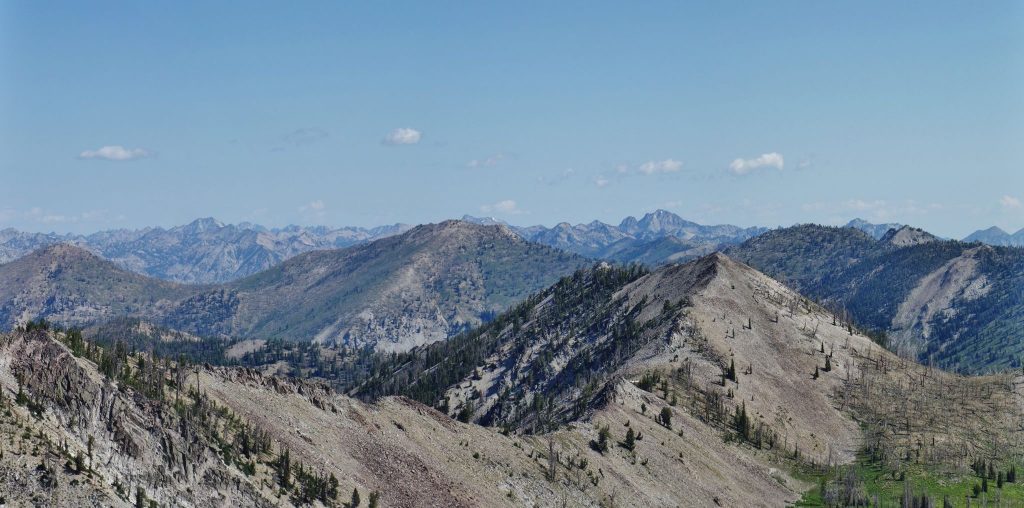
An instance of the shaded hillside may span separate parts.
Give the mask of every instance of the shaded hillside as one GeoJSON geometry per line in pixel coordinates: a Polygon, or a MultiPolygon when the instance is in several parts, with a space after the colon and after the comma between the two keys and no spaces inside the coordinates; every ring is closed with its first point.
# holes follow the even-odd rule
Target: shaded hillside
{"type": "Polygon", "coordinates": [[[88,325],[125,315],[202,336],[273,338],[402,349],[442,339],[482,323],[528,295],[553,283],[560,277],[591,263],[582,257],[524,240],[502,226],[483,226],[453,221],[417,227],[406,233],[349,249],[308,252],[262,273],[229,284],[212,286],[186,286],[153,279],[122,270],[80,248],[64,245],[45,249],[0,267],[0,323],[7,329],[38,316],[68,325],[88,325]]]}
{"type": "Polygon", "coordinates": [[[887,333],[894,350],[949,368],[970,372],[1019,367],[1024,348],[1024,289],[1024,250],[940,240],[922,231],[907,227],[891,231],[877,242],[852,229],[806,225],[773,231],[727,250],[729,254],[781,280],[834,309],[849,311],[856,322],[871,329],[887,333]]]}
{"type": "Polygon", "coordinates": [[[378,345],[386,349],[402,349],[439,340],[487,321],[516,302],[589,262],[584,258],[523,240],[502,226],[480,226],[454,220],[438,224],[421,226],[400,235],[343,250],[309,252],[271,269],[185,301],[164,321],[173,327],[205,334],[326,341],[355,345],[378,345]]]}
{"type": "Polygon", "coordinates": [[[198,288],[183,286],[150,278],[120,269],[112,263],[80,248],[64,244],[58,244],[37,251],[11,262],[0,265],[0,329],[10,329],[22,322],[40,317],[72,325],[81,325],[127,315],[160,315],[172,308],[182,299],[198,291],[198,288]]]}

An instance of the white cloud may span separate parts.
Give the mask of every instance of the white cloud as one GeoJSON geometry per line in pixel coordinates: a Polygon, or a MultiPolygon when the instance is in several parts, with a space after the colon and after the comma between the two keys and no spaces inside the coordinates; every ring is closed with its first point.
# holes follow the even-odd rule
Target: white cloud
{"type": "Polygon", "coordinates": [[[515,215],[523,213],[518,207],[516,201],[512,200],[503,200],[496,203],[488,205],[484,205],[480,207],[480,210],[485,213],[498,213],[502,214],[515,215]]]}
{"type": "Polygon", "coordinates": [[[472,168],[492,167],[496,165],[506,158],[503,153],[498,153],[484,159],[475,159],[471,160],[467,163],[467,167],[472,168]]]}
{"type": "Polygon", "coordinates": [[[782,155],[776,152],[762,154],[758,157],[751,159],[736,158],[729,166],[729,171],[737,175],[744,175],[761,168],[775,168],[782,171],[784,164],[784,159],[782,155]]]}
{"type": "Polygon", "coordinates": [[[606,187],[610,184],[609,180],[603,176],[598,176],[595,180],[594,182],[597,187],[602,188],[606,187]]]}
{"type": "Polygon", "coordinates": [[[152,156],[151,152],[142,148],[134,148],[130,149],[119,145],[108,145],[95,150],[88,150],[82,151],[77,158],[84,159],[98,159],[116,161],[125,161],[138,159],[152,156]]]}
{"type": "Polygon", "coordinates": [[[1000,203],[1004,209],[1017,209],[1022,207],[1021,200],[1013,196],[1005,195],[1000,199],[1000,203]]]}
{"type": "Polygon", "coordinates": [[[683,167],[683,162],[672,159],[667,159],[660,161],[649,161],[642,164],[637,168],[638,172],[648,175],[659,173],[670,173],[679,171],[683,167]]]}
{"type": "Polygon", "coordinates": [[[383,142],[388,145],[403,145],[416,144],[421,140],[422,132],[412,128],[396,128],[386,135],[383,142]]]}

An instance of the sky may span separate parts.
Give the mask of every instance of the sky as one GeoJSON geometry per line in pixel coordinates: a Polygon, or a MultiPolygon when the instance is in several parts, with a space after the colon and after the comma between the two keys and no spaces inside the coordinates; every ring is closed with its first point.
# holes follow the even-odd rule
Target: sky
{"type": "Polygon", "coordinates": [[[616,224],[624,217],[663,208],[700,223],[772,226],[809,222],[841,224],[857,216],[875,222],[904,222],[953,238],[994,224],[1012,232],[1024,227],[1024,2],[831,2],[786,0],[778,2],[93,2],[0,2],[0,228],[84,233],[113,228],[168,227],[210,215],[226,222],[349,226],[432,222],[465,214],[496,217],[514,224],[604,221],[616,224]]]}

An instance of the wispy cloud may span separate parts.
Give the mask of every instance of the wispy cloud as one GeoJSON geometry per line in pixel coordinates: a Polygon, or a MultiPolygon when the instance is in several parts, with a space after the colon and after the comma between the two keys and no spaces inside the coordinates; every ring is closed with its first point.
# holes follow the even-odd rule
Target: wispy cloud
{"type": "Polygon", "coordinates": [[[1007,210],[1014,209],[1018,209],[1022,207],[1021,200],[1013,196],[1009,195],[1004,195],[1000,200],[1000,204],[1003,208],[1007,210]]]}
{"type": "Polygon", "coordinates": [[[683,165],[681,161],[669,159],[658,161],[651,160],[638,166],[637,171],[646,175],[650,175],[660,173],[671,173],[676,172],[682,169],[683,165]]]}
{"type": "Polygon", "coordinates": [[[396,128],[387,134],[383,140],[383,143],[387,145],[406,145],[417,144],[421,139],[422,135],[421,131],[411,128],[396,128]]]}
{"type": "Polygon", "coordinates": [[[517,215],[523,213],[514,200],[509,199],[490,204],[479,207],[482,213],[494,213],[510,215],[517,215]]]}
{"type": "Polygon", "coordinates": [[[144,158],[152,156],[152,152],[142,148],[126,148],[120,145],[107,145],[94,150],[84,150],[77,157],[84,160],[93,159],[116,161],[126,161],[144,158]]]}
{"type": "Polygon", "coordinates": [[[483,159],[474,159],[467,162],[467,167],[475,169],[480,168],[494,167],[507,158],[503,153],[498,153],[483,159]]]}
{"type": "Polygon", "coordinates": [[[732,161],[729,166],[729,171],[736,175],[745,175],[757,170],[765,168],[774,168],[782,171],[784,164],[784,159],[782,155],[776,152],[772,152],[763,154],[755,158],[749,159],[738,158],[732,161]]]}
{"type": "Polygon", "coordinates": [[[610,184],[610,180],[607,178],[603,176],[598,176],[594,181],[595,184],[598,188],[602,188],[606,187],[610,184]]]}

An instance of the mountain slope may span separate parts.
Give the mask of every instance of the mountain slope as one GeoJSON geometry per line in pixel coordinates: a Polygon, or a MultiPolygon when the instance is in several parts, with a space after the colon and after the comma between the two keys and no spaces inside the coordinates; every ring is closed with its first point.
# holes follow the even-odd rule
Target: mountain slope
{"type": "MultiPolygon", "coordinates": [[[[396,354],[379,354],[374,380],[352,391],[377,402],[362,402],[334,393],[320,383],[264,376],[250,369],[175,365],[113,348],[99,350],[76,342],[73,336],[37,331],[0,336],[0,405],[0,430],[22,435],[23,444],[0,457],[0,469],[18,478],[36,478],[11,488],[14,501],[88,495],[105,505],[127,505],[140,485],[150,499],[183,506],[299,504],[318,497],[335,506],[355,487],[363,494],[378,492],[383,506],[608,506],[788,506],[816,485],[795,479],[788,471],[797,468],[817,474],[849,462],[861,451],[875,457],[877,468],[893,475],[908,468],[941,467],[946,481],[962,482],[969,464],[982,458],[1002,467],[1021,453],[1022,376],[965,378],[900,360],[821,307],[753,269],[717,253],[698,260],[653,271],[604,265],[575,272],[484,326],[447,341],[396,354]],[[494,425],[486,427],[457,422],[429,407],[386,393],[412,395],[463,419],[494,425]],[[92,448],[93,479],[74,470],[73,457],[92,448]],[[26,472],[40,461],[72,466],[26,472]],[[43,485],[43,474],[56,476],[60,490],[43,485]],[[40,458],[28,459],[26,449],[48,450],[40,458]],[[333,474],[341,498],[330,496],[333,474]],[[285,455],[292,474],[281,474],[285,455]]],[[[823,482],[822,492],[833,488],[864,505],[860,478],[853,474],[845,485],[823,482]]]]}
{"type": "Polygon", "coordinates": [[[455,220],[438,224],[421,226],[403,234],[348,249],[307,253],[271,269],[188,300],[166,319],[172,327],[203,333],[322,341],[400,349],[439,340],[478,324],[563,275],[589,263],[584,258],[525,241],[502,226],[480,226],[455,220]]]}
{"type": "Polygon", "coordinates": [[[905,354],[946,367],[971,372],[983,372],[995,368],[1017,368],[1024,349],[1024,296],[1019,289],[1024,286],[1024,253],[1021,249],[985,246],[940,240],[922,231],[907,227],[891,231],[877,242],[853,229],[806,225],[774,231],[727,250],[729,254],[783,281],[832,308],[847,310],[860,325],[889,334],[892,348],[905,354]]]}
{"type": "Polygon", "coordinates": [[[442,224],[420,226],[406,233],[348,249],[316,251],[300,255],[269,270],[229,284],[213,286],[188,286],[153,279],[125,271],[79,248],[63,245],[48,248],[0,266],[0,325],[7,329],[40,316],[68,325],[88,325],[120,316],[140,317],[157,324],[199,335],[285,339],[402,349],[442,339],[483,322],[560,277],[590,263],[584,258],[523,240],[503,226],[480,226],[451,220],[442,224]]]}
{"type": "Polygon", "coordinates": [[[963,474],[967,463],[982,456],[1001,464],[1020,451],[1019,415],[1024,405],[1020,377],[1000,376],[965,378],[899,359],[837,316],[753,269],[719,254],[645,273],[606,266],[579,272],[534,297],[477,331],[401,355],[380,358],[375,377],[350,392],[368,398],[388,394],[406,394],[463,419],[525,433],[543,433],[584,424],[594,427],[608,425],[617,440],[630,428],[645,436],[657,431],[653,447],[680,453],[679,460],[688,464],[715,448],[736,449],[742,458],[751,452],[776,467],[795,457],[818,464],[845,464],[867,449],[886,470],[897,471],[911,462],[963,474]],[[691,437],[710,430],[725,438],[707,448],[691,437]]]}
{"type": "MultiPolygon", "coordinates": [[[[342,506],[356,488],[365,503],[371,492],[379,494],[381,506],[576,506],[619,505],[642,506],[721,503],[748,506],[779,506],[798,497],[795,490],[808,487],[734,447],[723,447],[718,434],[695,420],[678,422],[688,437],[679,449],[650,445],[628,452],[595,453],[586,443],[598,433],[590,425],[574,425],[544,436],[502,435],[498,430],[459,423],[427,407],[403,398],[387,398],[370,405],[333,393],[316,383],[267,377],[246,369],[193,367],[180,371],[131,356],[121,356],[120,375],[109,376],[91,359],[73,356],[67,347],[43,332],[0,335],[0,420],[0,430],[19,442],[0,457],[0,485],[7,502],[14,504],[132,506],[138,493],[162,506],[342,506]],[[164,386],[164,392],[152,392],[153,386],[164,386]],[[13,401],[22,392],[25,403],[13,401]],[[129,381],[143,376],[151,381],[129,381]]],[[[668,429],[646,429],[649,441],[679,437],[668,429]]]]}
{"type": "Polygon", "coordinates": [[[114,264],[78,247],[65,244],[57,244],[40,250],[0,266],[0,329],[9,329],[28,320],[43,316],[51,320],[73,325],[80,325],[130,314],[146,314],[159,315],[198,289],[154,279],[119,269],[114,264]]]}

